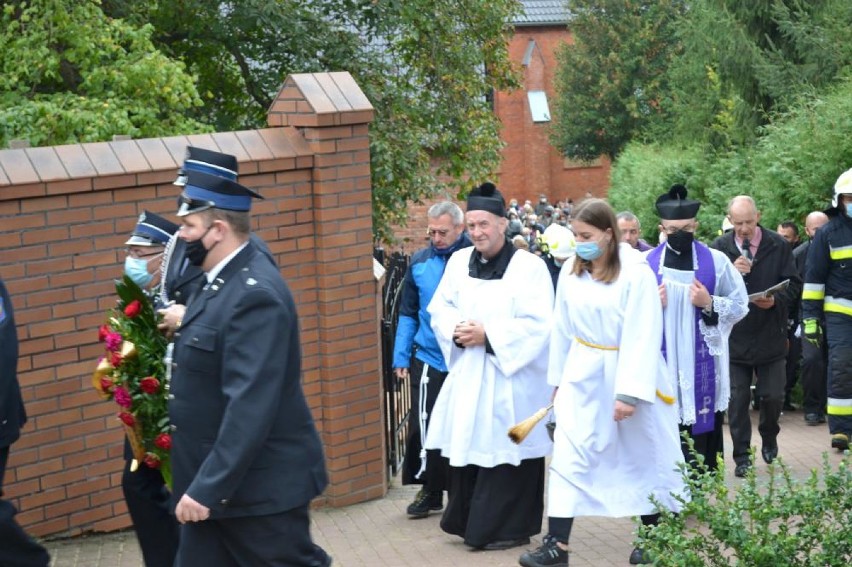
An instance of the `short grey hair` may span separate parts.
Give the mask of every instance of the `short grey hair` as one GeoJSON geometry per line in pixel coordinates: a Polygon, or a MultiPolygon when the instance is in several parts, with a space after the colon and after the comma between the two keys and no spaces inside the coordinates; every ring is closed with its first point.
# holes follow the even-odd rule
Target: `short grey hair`
{"type": "Polygon", "coordinates": [[[454,225],[460,225],[464,223],[464,215],[462,210],[456,203],[449,201],[444,201],[435,204],[430,207],[427,214],[429,218],[436,219],[444,215],[449,215],[451,218],[454,225]]]}
{"type": "Polygon", "coordinates": [[[621,211],[616,216],[617,221],[620,220],[624,220],[630,222],[636,221],[639,227],[641,227],[641,222],[635,214],[630,211],[621,211]]]}
{"type": "Polygon", "coordinates": [[[750,196],[746,195],[737,195],[730,199],[727,205],[726,210],[729,216],[732,208],[735,203],[743,201],[749,203],[755,212],[759,212],[759,210],[754,199],[750,196]]]}

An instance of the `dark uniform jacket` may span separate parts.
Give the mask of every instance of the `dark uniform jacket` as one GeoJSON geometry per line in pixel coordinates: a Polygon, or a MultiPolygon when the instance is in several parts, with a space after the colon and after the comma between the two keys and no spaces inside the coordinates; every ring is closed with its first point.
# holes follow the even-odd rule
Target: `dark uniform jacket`
{"type": "MultiPolygon", "coordinates": [[[[749,365],[763,365],[786,358],[787,344],[788,318],[790,307],[796,305],[802,291],[802,282],[793,260],[791,247],[781,236],[774,232],[761,227],[762,235],[759,246],[752,263],[751,272],[744,277],[747,293],[751,294],[762,291],[787,279],[791,281],[786,290],[775,295],[775,305],[768,309],[763,309],[750,302],[748,315],[734,326],[730,336],[730,362],[749,365]]],[[[725,253],[732,262],[741,256],[732,231],[717,237],[710,246],[725,253]]]]}
{"type": "Polygon", "coordinates": [[[170,392],[169,410],[173,432],[172,464],[174,485],[173,498],[177,503],[184,493],[211,509],[211,518],[265,515],[286,511],[306,504],[327,486],[327,477],[321,443],[301,387],[300,348],[297,315],[292,295],[275,267],[251,242],[228,263],[212,283],[190,302],[175,340],[174,366],[170,392]]]}
{"type": "MultiPolygon", "coordinates": [[[[5,284],[0,279],[0,448],[9,446],[19,438],[21,428],[26,421],[26,416],[17,379],[18,343],[12,305],[5,284]]],[[[0,486],[2,486],[2,478],[0,478],[0,486]]]]}

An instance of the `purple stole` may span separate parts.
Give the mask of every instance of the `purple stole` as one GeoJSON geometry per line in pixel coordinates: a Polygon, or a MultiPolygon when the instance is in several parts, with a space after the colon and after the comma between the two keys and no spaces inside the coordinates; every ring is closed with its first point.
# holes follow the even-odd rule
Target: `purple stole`
{"type": "MultiPolygon", "coordinates": [[[[696,421],[692,428],[693,436],[713,431],[715,426],[715,362],[706,345],[699,329],[699,323],[701,316],[699,307],[694,307],[694,356],[695,360],[694,377],[694,390],[696,414],[696,421]]],[[[694,242],[693,250],[698,266],[694,277],[707,288],[711,296],[715,293],[715,270],[712,255],[708,247],[698,242],[694,242]]],[[[662,276],[660,265],[664,243],[648,253],[647,260],[657,277],[658,285],[662,283],[662,276]]],[[[666,356],[666,345],[663,339],[662,350],[664,357],[666,356]]]]}

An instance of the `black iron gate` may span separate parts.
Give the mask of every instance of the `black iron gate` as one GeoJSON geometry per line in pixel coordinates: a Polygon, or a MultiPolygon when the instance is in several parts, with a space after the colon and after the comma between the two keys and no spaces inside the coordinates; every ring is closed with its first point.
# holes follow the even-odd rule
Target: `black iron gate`
{"type": "Polygon", "coordinates": [[[410,379],[398,379],[393,373],[393,349],[397,326],[404,279],[410,258],[402,253],[396,252],[385,258],[383,251],[377,249],[376,257],[387,269],[382,293],[383,305],[381,326],[382,356],[382,372],[384,385],[386,422],[385,429],[387,460],[392,477],[398,473],[405,453],[405,442],[408,430],[408,421],[411,407],[410,388],[410,379]]]}

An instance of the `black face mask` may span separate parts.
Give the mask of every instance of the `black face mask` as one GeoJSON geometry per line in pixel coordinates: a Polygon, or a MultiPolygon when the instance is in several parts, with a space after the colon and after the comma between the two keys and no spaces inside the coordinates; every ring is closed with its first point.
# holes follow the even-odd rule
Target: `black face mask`
{"type": "Polygon", "coordinates": [[[694,240],[694,234],[683,230],[679,230],[674,233],[667,236],[667,245],[680,254],[691,250],[691,247],[694,240]]]}
{"type": "Polygon", "coordinates": [[[210,250],[204,247],[203,240],[212,227],[212,223],[204,233],[196,240],[186,242],[185,255],[186,259],[194,266],[201,266],[210,250]]]}

